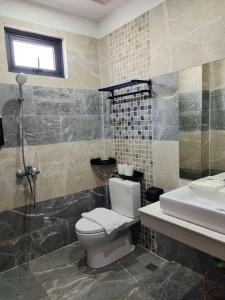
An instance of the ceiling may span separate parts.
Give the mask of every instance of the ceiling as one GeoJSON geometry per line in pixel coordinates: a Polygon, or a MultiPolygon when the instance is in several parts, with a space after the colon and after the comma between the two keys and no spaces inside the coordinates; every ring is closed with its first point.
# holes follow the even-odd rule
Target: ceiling
{"type": "Polygon", "coordinates": [[[130,0],[46,0],[26,0],[26,1],[38,4],[43,6],[52,8],[72,14],[90,19],[91,20],[97,21],[103,18],[109,14],[114,10],[120,5],[130,0]]]}

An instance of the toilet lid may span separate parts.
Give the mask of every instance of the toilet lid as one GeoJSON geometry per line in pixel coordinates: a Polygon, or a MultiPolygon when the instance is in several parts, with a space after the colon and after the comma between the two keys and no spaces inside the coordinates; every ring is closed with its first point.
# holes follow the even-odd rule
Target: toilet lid
{"type": "Polygon", "coordinates": [[[77,231],[84,234],[96,233],[104,232],[104,229],[99,225],[92,221],[85,218],[81,218],[76,224],[75,227],[77,231]]]}

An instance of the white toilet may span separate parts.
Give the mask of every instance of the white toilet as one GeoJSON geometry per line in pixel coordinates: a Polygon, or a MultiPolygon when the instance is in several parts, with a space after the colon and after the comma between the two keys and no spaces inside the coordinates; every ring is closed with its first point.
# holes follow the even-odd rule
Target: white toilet
{"type": "Polygon", "coordinates": [[[87,251],[87,262],[90,267],[95,268],[103,267],[125,256],[134,250],[135,248],[131,241],[131,235],[129,227],[140,220],[140,214],[138,210],[141,206],[141,202],[140,183],[121,179],[119,178],[111,178],[109,181],[109,188],[112,210],[121,215],[128,217],[129,219],[128,223],[123,227],[116,230],[111,234],[107,235],[102,227],[96,223],[85,218],[81,218],[75,225],[77,237],[81,244],[87,251]]]}

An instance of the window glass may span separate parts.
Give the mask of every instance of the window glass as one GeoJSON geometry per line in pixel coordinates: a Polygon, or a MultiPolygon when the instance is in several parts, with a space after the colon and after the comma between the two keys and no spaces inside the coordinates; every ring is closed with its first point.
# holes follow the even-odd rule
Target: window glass
{"type": "Polygon", "coordinates": [[[64,77],[64,69],[62,47],[62,40],[54,37],[51,37],[29,32],[26,32],[11,28],[5,28],[6,48],[7,54],[8,68],[10,72],[24,72],[22,73],[41,75],[59,77],[64,77]]]}
{"type": "Polygon", "coordinates": [[[15,65],[20,66],[36,68],[50,70],[54,70],[56,69],[55,64],[55,59],[54,48],[50,46],[46,46],[42,45],[28,43],[17,40],[13,40],[14,54],[15,65]]]}

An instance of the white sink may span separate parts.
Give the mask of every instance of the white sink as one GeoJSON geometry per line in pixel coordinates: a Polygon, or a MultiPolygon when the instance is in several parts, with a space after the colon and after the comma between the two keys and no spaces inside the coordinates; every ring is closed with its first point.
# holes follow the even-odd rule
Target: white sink
{"type": "Polygon", "coordinates": [[[185,186],[164,194],[160,196],[160,206],[164,213],[171,215],[176,217],[207,228],[225,234],[225,188],[214,190],[194,189],[188,186],[185,186]]]}

